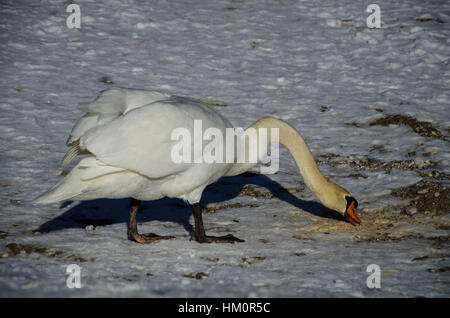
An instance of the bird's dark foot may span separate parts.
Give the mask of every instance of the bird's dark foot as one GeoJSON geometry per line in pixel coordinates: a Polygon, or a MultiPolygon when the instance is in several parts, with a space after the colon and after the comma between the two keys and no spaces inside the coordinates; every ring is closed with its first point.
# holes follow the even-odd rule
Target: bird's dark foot
{"type": "Polygon", "coordinates": [[[223,236],[198,236],[194,234],[191,238],[200,243],[232,243],[232,244],[236,242],[245,242],[245,241],[234,236],[230,234],[223,236]]]}
{"type": "Polygon", "coordinates": [[[138,233],[131,233],[128,235],[128,239],[132,241],[135,241],[142,244],[148,244],[158,242],[161,240],[164,240],[176,238],[173,236],[163,236],[157,235],[153,233],[140,234],[138,233]]]}

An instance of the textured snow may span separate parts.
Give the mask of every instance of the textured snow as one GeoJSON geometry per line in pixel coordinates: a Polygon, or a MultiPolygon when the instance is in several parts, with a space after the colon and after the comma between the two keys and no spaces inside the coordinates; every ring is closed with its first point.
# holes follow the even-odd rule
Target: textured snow
{"type": "Polygon", "coordinates": [[[217,109],[237,126],[246,127],[261,116],[271,115],[286,120],[303,134],[316,158],[331,153],[341,157],[374,158],[386,162],[411,159],[406,153],[435,149],[433,156],[426,158],[438,163],[436,170],[449,173],[448,139],[422,137],[403,125],[371,126],[367,123],[388,114],[405,114],[430,123],[448,137],[450,76],[449,72],[450,6],[447,1],[380,1],[382,24],[380,30],[365,27],[367,1],[274,1],[240,0],[218,1],[81,1],[81,29],[67,29],[66,22],[68,1],[4,1],[0,2],[0,203],[0,296],[41,296],[45,297],[94,296],[207,297],[381,297],[450,296],[448,240],[438,245],[433,238],[448,237],[449,214],[438,215],[441,226],[436,226],[435,216],[420,215],[412,221],[394,225],[412,237],[396,241],[358,240],[371,213],[406,203],[390,195],[392,189],[413,184],[423,178],[414,170],[364,170],[365,178],[352,178],[353,168],[319,164],[323,173],[358,198],[363,226],[358,228],[332,218],[302,184],[294,162],[286,150],[281,148],[280,172],[272,176],[250,175],[222,179],[204,192],[203,203],[218,210],[214,213],[204,213],[204,223],[208,234],[232,233],[246,242],[237,245],[199,244],[190,240],[191,211],[182,201],[169,199],[143,203],[147,207],[138,215],[139,231],[176,236],[176,239],[151,245],[140,245],[126,239],[129,200],[102,200],[33,206],[29,202],[55,184],[61,177],[60,162],[66,151],[65,143],[73,124],[83,113],[75,107],[78,103],[92,101],[101,90],[116,85],[225,102],[228,106],[217,109]],[[66,285],[66,267],[73,263],[81,266],[81,289],[69,289],[66,285]],[[366,287],[367,265],[379,264],[382,272],[380,289],[366,287]],[[275,197],[239,194],[246,183],[256,185],[258,191],[274,192],[275,197]],[[11,253],[11,243],[35,247],[29,252],[11,253]],[[301,189],[293,193],[279,191],[281,187],[301,189]],[[372,151],[381,145],[386,151],[372,151]],[[200,272],[202,279],[191,278],[200,272]]]}

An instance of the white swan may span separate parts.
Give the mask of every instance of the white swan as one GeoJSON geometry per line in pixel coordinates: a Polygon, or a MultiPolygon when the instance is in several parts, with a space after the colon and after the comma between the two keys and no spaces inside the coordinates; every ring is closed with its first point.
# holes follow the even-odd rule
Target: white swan
{"type": "MultiPolygon", "coordinates": [[[[177,142],[171,139],[171,133],[175,128],[184,127],[192,132],[194,120],[202,120],[203,129],[214,127],[223,131],[233,125],[210,106],[198,100],[135,89],[113,88],[102,92],[96,100],[90,103],[83,103],[78,106],[87,113],[81,117],[73,128],[67,143],[71,148],[64,158],[62,164],[66,165],[79,154],[88,154],[70,172],[51,189],[32,202],[36,204],[45,204],[67,200],[90,200],[100,198],[132,198],[128,235],[128,239],[143,243],[149,243],[173,237],[137,233],[136,214],[141,200],[152,200],[167,197],[181,198],[191,204],[195,221],[194,239],[200,242],[228,242],[243,241],[231,235],[216,237],[206,235],[202,224],[202,210],[199,204],[202,193],[206,186],[225,176],[238,175],[252,168],[257,163],[175,163],[171,158],[172,147],[177,142]]],[[[271,117],[264,117],[250,126],[254,128],[279,128],[279,142],[289,149],[306,184],[324,206],[342,213],[347,220],[355,226],[361,223],[354,211],[357,206],[357,202],[348,191],[326,179],[320,172],[310,151],[300,133],[285,122],[271,117]]]]}

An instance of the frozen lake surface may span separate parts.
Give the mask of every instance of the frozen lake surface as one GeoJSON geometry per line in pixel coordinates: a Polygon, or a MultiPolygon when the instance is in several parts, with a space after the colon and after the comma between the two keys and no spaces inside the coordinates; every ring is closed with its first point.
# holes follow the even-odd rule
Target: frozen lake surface
{"type": "Polygon", "coordinates": [[[272,1],[242,0],[212,1],[151,1],[152,5],[137,1],[81,1],[81,29],[69,29],[66,24],[68,1],[2,1],[0,5],[0,204],[0,296],[63,297],[77,296],[176,297],[450,297],[449,200],[450,70],[450,6],[448,1],[384,1],[380,3],[382,24],[378,30],[366,27],[367,1],[272,1]],[[232,233],[246,242],[237,244],[200,244],[189,240],[192,221],[190,209],[180,200],[166,199],[145,202],[138,219],[140,231],[177,236],[172,240],[144,246],[126,239],[129,200],[101,200],[34,206],[28,203],[61,179],[60,162],[67,150],[65,143],[73,123],[83,114],[76,107],[78,103],[93,100],[101,90],[115,86],[145,89],[227,103],[218,109],[236,126],[246,127],[261,116],[273,115],[287,121],[304,135],[324,175],[349,190],[359,201],[359,215],[364,225],[356,227],[342,221],[319,204],[304,184],[289,153],[282,148],[279,173],[265,176],[252,173],[220,180],[206,189],[202,201],[209,209],[204,215],[205,230],[211,234],[232,233]],[[81,289],[71,289],[66,286],[66,268],[72,263],[81,267],[81,289]],[[378,264],[381,270],[381,288],[369,289],[366,284],[369,264],[378,264]]]}

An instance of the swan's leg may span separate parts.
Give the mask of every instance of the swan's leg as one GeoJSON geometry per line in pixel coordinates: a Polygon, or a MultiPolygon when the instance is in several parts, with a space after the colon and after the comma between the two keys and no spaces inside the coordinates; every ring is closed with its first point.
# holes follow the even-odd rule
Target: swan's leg
{"type": "Polygon", "coordinates": [[[140,201],[132,198],[131,200],[130,217],[128,232],[128,239],[139,243],[146,244],[150,243],[157,242],[164,239],[171,239],[175,237],[171,236],[160,236],[153,233],[143,234],[139,234],[137,228],[136,215],[139,209],[140,201]]]}
{"type": "Polygon", "coordinates": [[[210,243],[214,242],[221,243],[225,243],[244,242],[244,241],[230,234],[223,236],[207,236],[204,229],[202,217],[202,206],[198,203],[192,204],[192,209],[195,223],[194,232],[194,238],[197,242],[202,243],[210,243]]]}

